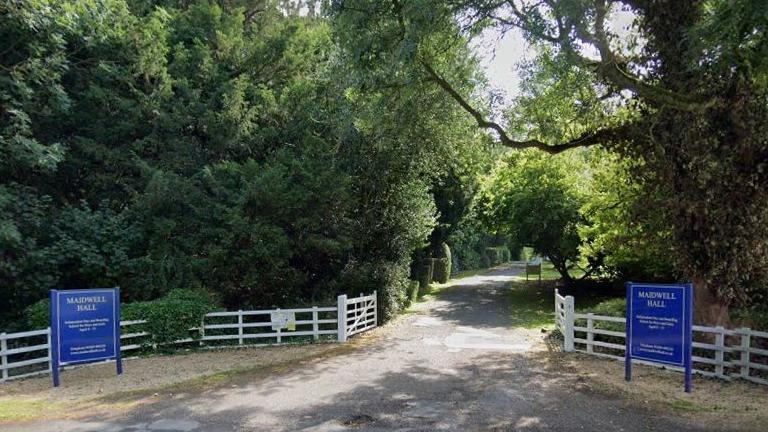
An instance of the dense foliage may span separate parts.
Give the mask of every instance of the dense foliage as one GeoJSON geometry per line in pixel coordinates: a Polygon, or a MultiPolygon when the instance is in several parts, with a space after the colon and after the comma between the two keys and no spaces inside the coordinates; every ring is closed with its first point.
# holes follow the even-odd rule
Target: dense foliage
{"type": "Polygon", "coordinates": [[[178,289],[211,291],[225,308],[269,307],[328,301],[338,293],[380,292],[381,317],[388,318],[404,304],[411,253],[426,246],[437,222],[446,233],[457,216],[450,216],[451,197],[472,179],[488,148],[457,107],[440,91],[373,90],[365,85],[371,75],[350,69],[350,53],[338,47],[335,34],[312,1],[301,7],[284,2],[136,0],[9,1],[0,5],[0,39],[9,43],[0,50],[0,288],[2,319],[16,318],[26,306],[46,297],[48,289],[121,285],[124,302],[140,302],[163,298],[178,289]]]}
{"type": "Polygon", "coordinates": [[[404,0],[396,2],[369,0],[334,1],[343,23],[365,33],[367,55],[410,77],[425,79],[448,94],[482,129],[490,131],[503,145],[517,149],[536,148],[552,154],[601,143],[629,162],[638,198],[631,214],[650,230],[635,230],[652,243],[659,235],[666,240],[676,275],[695,284],[698,322],[727,323],[729,305],[764,302],[768,261],[768,205],[767,182],[768,139],[765,124],[768,120],[768,40],[766,8],[758,1],[522,0],[503,2],[480,0],[404,0]],[[498,105],[477,95],[483,84],[468,66],[472,60],[446,49],[443,42],[469,39],[492,27],[496,32],[519,31],[540,51],[530,66],[541,88],[519,101],[511,112],[488,113],[498,105]]]}
{"type": "Polygon", "coordinates": [[[482,219],[487,226],[508,235],[519,243],[531,246],[536,253],[547,257],[565,280],[570,283],[569,268],[578,258],[581,241],[578,230],[581,221],[580,209],[586,199],[580,190],[580,178],[574,171],[574,166],[562,158],[552,158],[537,152],[514,152],[499,162],[484,184],[477,205],[482,219]]]}

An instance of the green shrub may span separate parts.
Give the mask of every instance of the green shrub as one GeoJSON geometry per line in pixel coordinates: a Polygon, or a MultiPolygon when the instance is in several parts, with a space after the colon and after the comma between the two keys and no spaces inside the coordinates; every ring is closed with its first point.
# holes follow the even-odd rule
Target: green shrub
{"type": "Polygon", "coordinates": [[[446,258],[434,258],[433,277],[433,281],[440,283],[445,283],[449,280],[450,274],[450,260],[446,258]]]}
{"type": "MultiPolygon", "coordinates": [[[[452,257],[452,252],[448,244],[444,243],[441,246],[442,251],[441,258],[444,258],[446,260],[445,265],[445,281],[449,280],[452,273],[452,268],[453,264],[452,257]]],[[[441,282],[444,283],[446,282],[441,282]]]]}
{"type": "Polygon", "coordinates": [[[378,317],[380,323],[386,322],[393,317],[406,305],[409,268],[407,262],[403,263],[383,261],[375,262],[356,262],[349,265],[344,269],[339,285],[340,291],[350,296],[356,296],[360,294],[369,294],[377,290],[378,317]]]}
{"type": "MultiPolygon", "coordinates": [[[[586,312],[590,312],[599,315],[621,317],[626,317],[626,298],[616,298],[603,301],[594,306],[589,308],[586,312]]],[[[594,328],[599,329],[621,332],[625,331],[625,325],[621,323],[602,321],[594,321],[594,328]]],[[[616,337],[612,336],[600,335],[599,340],[612,343],[621,344],[625,343],[624,338],[616,337]]],[[[583,326],[587,325],[585,319],[580,319],[576,325],[583,326]]]]}
{"type": "Polygon", "coordinates": [[[196,339],[200,337],[201,333],[189,329],[200,327],[205,314],[216,308],[216,303],[210,294],[202,290],[190,290],[176,289],[171,291],[163,297],[152,301],[128,303],[121,307],[123,320],[147,320],[146,324],[142,324],[142,329],[150,333],[151,337],[146,340],[145,345],[155,344],[159,345],[171,343],[175,341],[189,338],[196,339]]]}
{"type": "Polygon", "coordinates": [[[419,290],[419,281],[415,280],[409,280],[407,294],[407,300],[411,303],[415,302],[418,298],[419,290]]]}
{"type": "Polygon", "coordinates": [[[45,298],[34,303],[26,308],[24,313],[25,315],[26,330],[37,329],[43,329],[48,327],[50,323],[50,298],[45,298]]]}
{"type": "Polygon", "coordinates": [[[505,246],[501,246],[499,247],[487,247],[485,250],[485,254],[488,258],[489,262],[489,266],[494,266],[510,261],[510,253],[509,249],[505,246]]]}
{"type": "MultiPolygon", "coordinates": [[[[205,314],[216,308],[216,301],[208,292],[201,290],[190,290],[177,289],[169,291],[164,297],[150,301],[121,304],[121,320],[147,320],[146,324],[141,324],[141,330],[149,332],[151,336],[144,341],[147,345],[172,343],[177,340],[199,337],[200,333],[195,331],[190,332],[190,328],[199,327],[205,314]]],[[[49,309],[50,299],[43,299],[26,308],[26,324],[33,329],[49,327],[50,318],[49,309]]]]}
{"type": "Polygon", "coordinates": [[[489,257],[486,253],[483,253],[481,256],[481,267],[479,268],[487,268],[491,267],[491,261],[489,257]]]}
{"type": "Polygon", "coordinates": [[[429,288],[429,285],[433,279],[434,267],[434,258],[425,258],[422,263],[419,273],[419,282],[421,290],[425,290],[429,288]]]}

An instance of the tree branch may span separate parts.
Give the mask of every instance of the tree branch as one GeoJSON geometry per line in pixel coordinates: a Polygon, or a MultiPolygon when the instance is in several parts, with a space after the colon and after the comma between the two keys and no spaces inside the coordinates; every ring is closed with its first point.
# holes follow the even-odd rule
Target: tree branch
{"type": "Polygon", "coordinates": [[[551,154],[556,154],[571,149],[605,143],[622,138],[625,134],[627,126],[625,125],[612,128],[602,129],[584,134],[572,140],[560,144],[552,145],[535,139],[520,141],[512,139],[501,125],[485,118],[483,114],[472,106],[457,90],[452,87],[450,83],[437,73],[428,62],[421,60],[422,66],[435,83],[447,93],[467,112],[475,119],[479,127],[492,130],[498,134],[501,144],[507,147],[518,149],[535,148],[551,154]]]}

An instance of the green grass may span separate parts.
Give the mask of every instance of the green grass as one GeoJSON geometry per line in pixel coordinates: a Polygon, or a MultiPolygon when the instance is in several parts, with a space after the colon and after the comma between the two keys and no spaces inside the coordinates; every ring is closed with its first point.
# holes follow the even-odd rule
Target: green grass
{"type": "Polygon", "coordinates": [[[552,282],[544,282],[540,283],[531,281],[527,282],[523,281],[510,281],[509,288],[508,297],[510,304],[510,314],[513,325],[525,328],[543,328],[549,330],[554,329],[553,289],[552,282]]]}
{"type": "Polygon", "coordinates": [[[37,418],[44,412],[54,410],[61,410],[67,405],[59,402],[53,402],[42,399],[27,399],[16,397],[6,399],[0,399],[0,420],[21,420],[37,418]]]}
{"type": "MultiPolygon", "coordinates": [[[[541,280],[558,280],[562,277],[560,275],[551,263],[545,261],[542,265],[542,271],[541,280]]],[[[574,268],[568,272],[572,278],[576,279],[582,277],[585,273],[580,269],[574,268]]],[[[538,275],[530,275],[528,280],[538,280],[538,275]]],[[[523,269],[522,275],[517,278],[525,281],[525,272],[523,269]]]]}

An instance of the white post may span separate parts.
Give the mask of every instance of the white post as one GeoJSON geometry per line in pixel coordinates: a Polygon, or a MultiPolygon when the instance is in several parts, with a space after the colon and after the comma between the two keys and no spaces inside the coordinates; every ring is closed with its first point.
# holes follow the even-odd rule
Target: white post
{"type": "Polygon", "coordinates": [[[593,352],[594,332],[593,334],[594,326],[593,313],[587,313],[587,352],[591,354],[593,352]]]}
{"type": "Polygon", "coordinates": [[[377,327],[378,323],[377,316],[377,293],[376,289],[373,293],[374,301],[373,300],[374,318],[374,327],[377,327]]]}
{"type": "Polygon", "coordinates": [[[715,343],[715,359],[716,363],[715,368],[715,373],[717,377],[724,378],[724,361],[725,339],[725,329],[721,326],[716,326],[715,343]]]}
{"type": "Polygon", "coordinates": [[[555,289],[554,298],[555,322],[556,329],[558,329],[562,332],[563,331],[562,327],[560,323],[559,306],[558,300],[559,294],[559,292],[557,288],[555,289]]]}
{"type": "Polygon", "coordinates": [[[8,380],[8,370],[6,367],[8,363],[7,358],[5,351],[7,351],[7,342],[5,338],[6,334],[5,332],[0,333],[0,350],[2,353],[0,356],[0,366],[3,366],[2,373],[2,381],[8,380]]]}
{"type": "Polygon", "coordinates": [[[346,328],[347,302],[347,295],[340,295],[337,300],[337,322],[338,334],[337,338],[338,342],[346,342],[347,340],[346,328]]]}
{"type": "Polygon", "coordinates": [[[318,340],[319,336],[319,332],[318,315],[317,306],[313,306],[312,316],[313,328],[313,338],[314,340],[318,340]]]}
{"type": "Polygon", "coordinates": [[[564,340],[564,352],[570,352],[574,351],[574,312],[575,314],[574,300],[573,296],[565,296],[565,317],[564,340]]]}
{"type": "Polygon", "coordinates": [[[205,331],[205,316],[204,314],[202,320],[201,318],[199,333],[199,346],[203,347],[204,343],[205,331]]]}
{"type": "Polygon", "coordinates": [[[243,345],[243,332],[244,334],[243,325],[243,315],[242,310],[238,310],[238,339],[239,345],[243,345]]]}
{"type": "MultiPolygon", "coordinates": [[[[279,327],[276,332],[277,333],[277,337],[276,338],[277,344],[280,344],[281,342],[281,330],[279,327]]],[[[280,312],[280,308],[277,308],[276,311],[280,312]]]]}
{"type": "Polygon", "coordinates": [[[47,348],[48,356],[48,369],[49,373],[52,373],[53,369],[52,364],[52,337],[51,328],[49,327],[46,329],[48,330],[47,335],[47,342],[48,350],[47,348]]]}
{"type": "Polygon", "coordinates": [[[750,359],[750,344],[751,330],[748,328],[740,328],[741,338],[741,377],[745,379],[749,377],[750,373],[750,369],[749,365],[750,359]]]}

